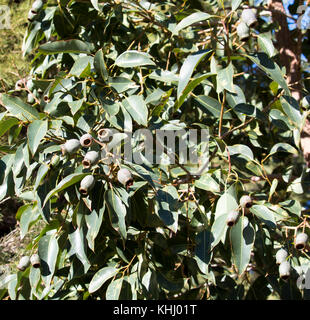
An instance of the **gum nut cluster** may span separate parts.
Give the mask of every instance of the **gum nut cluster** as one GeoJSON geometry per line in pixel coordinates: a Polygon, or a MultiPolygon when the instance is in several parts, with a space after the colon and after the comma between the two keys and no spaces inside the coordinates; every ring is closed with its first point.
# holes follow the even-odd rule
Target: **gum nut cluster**
{"type": "Polygon", "coordinates": [[[231,227],[236,224],[239,217],[239,212],[237,211],[232,211],[228,214],[227,218],[226,223],[228,227],[231,227]]]}
{"type": "Polygon", "coordinates": [[[279,274],[281,279],[286,280],[289,278],[290,274],[291,267],[289,262],[287,261],[283,261],[279,266],[279,274]]]}
{"type": "Polygon", "coordinates": [[[33,267],[35,268],[39,268],[40,266],[40,258],[38,254],[33,254],[30,258],[30,262],[33,267]]]}
{"type": "Polygon", "coordinates": [[[85,196],[88,195],[89,191],[94,187],[95,183],[95,178],[91,175],[87,175],[82,179],[80,183],[80,187],[79,190],[81,194],[85,196]]]}
{"type": "Polygon", "coordinates": [[[83,167],[85,168],[89,168],[93,165],[97,164],[100,159],[100,155],[99,152],[95,151],[91,151],[87,152],[82,162],[83,167]]]}
{"type": "Polygon", "coordinates": [[[253,202],[252,198],[248,195],[245,195],[241,197],[239,203],[242,208],[247,208],[247,209],[251,207],[252,207],[253,203],[253,202]]]}
{"type": "Polygon", "coordinates": [[[300,233],[296,236],[295,243],[295,248],[299,250],[300,250],[304,249],[308,240],[308,235],[305,233],[300,233]]]}
{"type": "Polygon", "coordinates": [[[30,257],[28,256],[23,256],[19,261],[18,266],[17,264],[17,269],[21,271],[23,271],[27,269],[27,268],[30,264],[30,257]]]}
{"type": "Polygon", "coordinates": [[[282,262],[286,261],[287,256],[288,258],[288,252],[284,249],[282,248],[278,250],[276,254],[276,262],[277,264],[281,264],[282,262]]]}
{"type": "Polygon", "coordinates": [[[237,34],[240,40],[242,41],[246,41],[249,39],[250,35],[250,28],[253,28],[257,23],[256,13],[253,9],[247,8],[242,11],[241,18],[241,22],[238,24],[237,29],[237,34]]]}
{"type": "Polygon", "coordinates": [[[117,176],[118,181],[126,187],[128,188],[129,187],[133,184],[133,178],[131,173],[128,169],[124,168],[123,168],[118,171],[117,176]]]}

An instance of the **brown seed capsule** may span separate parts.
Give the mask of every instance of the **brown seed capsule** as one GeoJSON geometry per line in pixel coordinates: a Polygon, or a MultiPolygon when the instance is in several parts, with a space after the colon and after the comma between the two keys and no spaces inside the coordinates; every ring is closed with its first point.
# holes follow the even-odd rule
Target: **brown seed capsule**
{"type": "Polygon", "coordinates": [[[93,141],[93,137],[89,134],[84,134],[80,139],[80,143],[82,146],[83,147],[90,147],[92,145],[93,141]]]}
{"type": "Polygon", "coordinates": [[[290,277],[290,271],[291,267],[289,262],[287,261],[285,261],[281,263],[279,267],[279,274],[281,279],[286,280],[290,277]]]}
{"type": "Polygon", "coordinates": [[[237,221],[239,217],[239,212],[237,211],[231,211],[228,215],[226,222],[227,226],[230,227],[231,227],[236,224],[237,221]]]}
{"type": "Polygon", "coordinates": [[[99,152],[94,151],[90,151],[88,152],[87,152],[82,162],[83,167],[85,168],[89,168],[93,165],[98,164],[96,163],[100,160],[100,156],[99,152]]]}
{"type": "Polygon", "coordinates": [[[300,233],[296,236],[295,243],[295,248],[299,250],[300,250],[304,249],[308,240],[308,235],[305,233],[300,233]]]}
{"type": "Polygon", "coordinates": [[[39,268],[40,266],[40,258],[38,254],[34,254],[30,257],[30,261],[33,267],[35,268],[39,268]]]}
{"type": "Polygon", "coordinates": [[[79,191],[84,196],[86,196],[89,192],[94,186],[95,182],[95,178],[91,175],[88,175],[81,180],[79,191]]]}
{"type": "Polygon", "coordinates": [[[17,270],[18,269],[21,271],[23,271],[27,269],[27,268],[30,264],[30,260],[29,256],[23,256],[20,260],[17,266],[17,270]]]}
{"type": "Polygon", "coordinates": [[[123,168],[119,170],[117,174],[118,181],[128,188],[133,184],[133,178],[131,173],[128,169],[124,168],[123,168]]]}

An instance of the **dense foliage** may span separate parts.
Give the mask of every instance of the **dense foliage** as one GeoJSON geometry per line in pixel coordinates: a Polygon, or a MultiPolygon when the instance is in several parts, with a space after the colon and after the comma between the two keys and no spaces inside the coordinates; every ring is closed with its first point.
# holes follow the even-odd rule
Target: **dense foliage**
{"type": "Polygon", "coordinates": [[[309,231],[305,206],[308,174],[300,149],[300,134],[306,118],[308,105],[306,97],[300,104],[293,98],[273,43],[275,25],[261,0],[256,6],[256,23],[249,28],[240,18],[245,5],[255,6],[252,2],[236,1],[103,1],[64,0],[43,2],[37,1],[28,17],[29,25],[22,46],[25,55],[34,54],[30,76],[16,84],[16,90],[1,95],[1,102],[6,110],[0,114],[0,133],[7,136],[7,145],[1,145],[1,151],[7,153],[0,159],[0,200],[14,196],[25,201],[16,214],[23,238],[34,224],[43,219],[46,224],[27,249],[36,263],[31,265],[28,257],[21,261],[17,272],[2,279],[0,285],[0,297],[14,299],[264,299],[270,296],[285,298],[302,298],[308,292],[297,287],[297,278],[308,270],[309,263],[307,247],[296,245],[296,234],[309,231]],[[197,165],[177,161],[171,164],[166,160],[159,164],[151,163],[144,151],[143,136],[133,135],[131,141],[134,151],[142,154],[140,164],[125,159],[122,148],[118,160],[108,150],[125,142],[128,133],[142,128],[150,130],[155,135],[156,130],[207,129],[210,137],[193,146],[203,163],[209,160],[209,165],[200,167],[202,175],[197,175],[197,165]],[[126,184],[118,175],[120,168],[128,168],[133,178],[133,184],[126,184]],[[98,133],[103,127],[118,130],[108,143],[98,133]],[[102,158],[91,160],[87,167],[83,160],[88,151],[96,151],[102,158]],[[86,134],[91,134],[89,147],[72,144],[86,134]],[[277,263],[276,254],[281,247],[287,251],[285,255],[277,263]],[[249,202],[240,201],[243,195],[250,195],[249,202]]]}

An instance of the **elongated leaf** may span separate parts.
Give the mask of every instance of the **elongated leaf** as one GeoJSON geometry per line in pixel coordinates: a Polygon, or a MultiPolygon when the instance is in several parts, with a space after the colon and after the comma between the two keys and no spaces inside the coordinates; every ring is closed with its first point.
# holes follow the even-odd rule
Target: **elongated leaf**
{"type": "Polygon", "coordinates": [[[302,116],[300,112],[300,108],[298,103],[293,97],[289,96],[282,96],[280,99],[282,106],[282,107],[284,111],[288,117],[294,124],[298,129],[300,129],[302,124],[302,116]]]}
{"type": "MultiPolygon", "coordinates": [[[[203,95],[200,95],[195,97],[195,101],[199,102],[198,103],[198,106],[203,112],[208,114],[210,116],[214,116],[212,117],[218,118],[220,117],[221,105],[218,100],[215,99],[211,97],[203,95]]],[[[230,112],[227,112],[226,107],[224,110],[224,114],[223,119],[230,119],[232,118],[230,112]]]]}
{"type": "Polygon", "coordinates": [[[38,48],[39,52],[41,52],[47,54],[68,53],[91,53],[94,48],[93,44],[87,43],[77,39],[72,39],[74,40],[63,40],[45,43],[38,48]]]}
{"type": "Polygon", "coordinates": [[[267,225],[272,228],[276,228],[276,223],[274,213],[265,206],[263,205],[255,205],[250,208],[250,211],[267,225]]]}
{"type": "Polygon", "coordinates": [[[109,85],[113,88],[119,93],[121,93],[130,89],[138,88],[138,87],[135,82],[127,78],[123,77],[108,77],[108,81],[109,85]]]}
{"type": "Polygon", "coordinates": [[[294,147],[287,143],[278,143],[274,145],[270,151],[270,154],[278,152],[286,152],[291,153],[297,155],[298,155],[298,152],[294,147]]]}
{"type": "Polygon", "coordinates": [[[252,160],[254,159],[254,156],[252,151],[248,146],[239,144],[235,144],[237,145],[229,146],[228,149],[231,156],[235,154],[241,154],[247,157],[252,160]]]}
{"type": "Polygon", "coordinates": [[[217,93],[220,93],[226,90],[230,92],[234,92],[233,76],[234,72],[232,63],[230,63],[226,68],[222,69],[220,69],[217,73],[217,90],[216,88],[217,93]]]}
{"type": "Polygon", "coordinates": [[[73,65],[70,71],[71,74],[76,76],[84,78],[90,74],[90,71],[93,66],[94,60],[94,58],[90,56],[84,56],[78,58],[73,65]]]}
{"type": "Polygon", "coordinates": [[[106,81],[108,78],[108,71],[107,71],[105,63],[102,49],[98,50],[94,58],[94,68],[95,68],[97,73],[102,77],[102,79],[106,81]]]}
{"type": "Polygon", "coordinates": [[[122,287],[124,277],[117,279],[111,282],[107,288],[106,295],[106,300],[118,300],[119,298],[122,287]]]}
{"type": "Polygon", "coordinates": [[[48,129],[48,121],[46,120],[34,120],[28,127],[27,133],[28,143],[29,148],[33,156],[35,154],[38,147],[41,141],[45,136],[48,129]]]}
{"type": "Polygon", "coordinates": [[[248,264],[250,260],[252,248],[254,243],[255,235],[255,230],[249,222],[247,216],[241,216],[238,221],[237,224],[232,227],[230,233],[230,239],[232,247],[232,262],[237,269],[239,276],[245,271],[248,264]]]}
{"type": "Polygon", "coordinates": [[[211,249],[212,249],[222,240],[224,241],[226,237],[226,234],[228,227],[226,223],[227,217],[228,217],[228,213],[224,213],[215,217],[215,220],[211,228],[211,231],[213,240],[211,244],[211,249]]]}
{"type": "Polygon", "coordinates": [[[129,112],[132,117],[137,123],[142,125],[147,126],[148,110],[146,105],[142,97],[141,96],[133,95],[128,98],[124,99],[122,103],[125,109],[129,112]]]}
{"type": "Polygon", "coordinates": [[[89,285],[89,292],[92,293],[96,291],[108,280],[113,277],[117,274],[119,270],[117,268],[113,267],[105,267],[96,272],[89,285]]]}
{"type": "Polygon", "coordinates": [[[14,118],[5,118],[0,121],[0,136],[1,136],[10,129],[10,128],[19,123],[18,119],[14,118]]]}
{"type": "Polygon", "coordinates": [[[203,50],[205,51],[200,51],[194,54],[188,56],[185,60],[180,70],[179,78],[179,82],[177,90],[177,98],[179,99],[181,96],[188,83],[189,82],[193,72],[199,63],[206,55],[210,53],[210,50],[203,50]]]}
{"type": "Polygon", "coordinates": [[[257,35],[258,39],[258,44],[261,49],[270,57],[272,57],[276,54],[276,50],[271,39],[271,34],[269,33],[262,33],[257,35]]]}
{"type": "Polygon", "coordinates": [[[213,242],[213,237],[212,233],[208,230],[205,230],[201,232],[196,236],[197,245],[195,249],[195,259],[201,272],[205,274],[208,274],[208,265],[212,257],[211,246],[212,240],[213,242]]]}
{"type": "Polygon", "coordinates": [[[147,53],[141,52],[134,50],[128,50],[130,51],[123,52],[120,56],[119,55],[115,61],[115,64],[120,67],[128,68],[141,66],[150,65],[155,65],[155,63],[151,60],[151,56],[147,53]]]}
{"type": "Polygon", "coordinates": [[[23,121],[30,121],[37,120],[40,118],[39,114],[37,110],[31,106],[23,102],[20,98],[7,95],[8,94],[1,94],[1,99],[5,108],[9,111],[11,115],[23,121]]]}
{"type": "Polygon", "coordinates": [[[61,191],[82,180],[85,176],[89,174],[90,173],[73,173],[64,178],[55,188],[48,193],[45,199],[42,207],[44,207],[46,203],[52,196],[61,191]]]}
{"type": "MultiPolygon", "coordinates": [[[[31,206],[33,205],[25,205],[27,206],[23,212],[22,212],[20,220],[20,238],[23,239],[27,233],[32,224],[37,220],[40,214],[37,205],[31,206]]],[[[16,213],[19,214],[19,213],[20,212],[16,213]]]]}
{"type": "Polygon", "coordinates": [[[42,278],[46,285],[48,286],[50,283],[55,270],[55,269],[59,248],[57,240],[55,234],[51,235],[46,235],[41,238],[39,242],[38,249],[38,253],[41,260],[41,268],[42,278]]]}
{"type": "Polygon", "coordinates": [[[179,31],[195,23],[209,19],[212,16],[207,13],[203,12],[196,12],[183,19],[177,24],[175,28],[172,32],[172,35],[176,35],[179,31]]]}
{"type": "Polygon", "coordinates": [[[237,209],[238,208],[238,204],[235,197],[231,192],[227,191],[219,198],[216,207],[215,217],[217,217],[224,214],[228,214],[228,213],[237,209]]]}

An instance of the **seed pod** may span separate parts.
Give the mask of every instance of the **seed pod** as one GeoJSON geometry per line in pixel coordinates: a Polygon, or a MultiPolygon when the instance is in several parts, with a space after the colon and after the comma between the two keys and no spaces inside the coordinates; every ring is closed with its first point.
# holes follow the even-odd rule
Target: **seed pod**
{"type": "Polygon", "coordinates": [[[34,12],[38,13],[38,10],[39,12],[42,8],[44,4],[43,1],[39,0],[36,0],[33,4],[31,10],[34,12]]]}
{"type": "Polygon", "coordinates": [[[300,233],[296,236],[295,243],[295,248],[299,250],[301,250],[305,248],[306,244],[306,243],[308,240],[308,235],[305,233],[300,233]]]}
{"type": "Polygon", "coordinates": [[[239,203],[242,208],[250,208],[252,206],[253,202],[251,197],[247,195],[245,195],[241,197],[239,203]]]}
{"type": "Polygon", "coordinates": [[[28,89],[31,91],[33,91],[34,87],[34,84],[32,79],[29,79],[26,84],[28,89]]]}
{"type": "Polygon", "coordinates": [[[286,280],[289,278],[290,274],[290,268],[291,270],[290,263],[287,261],[282,262],[279,266],[279,274],[281,279],[286,280]]]}
{"type": "Polygon", "coordinates": [[[37,13],[32,11],[31,9],[28,14],[28,17],[27,18],[29,22],[33,22],[35,18],[37,15],[37,13]]]}
{"type": "Polygon", "coordinates": [[[67,140],[66,143],[61,146],[62,154],[65,155],[67,153],[72,154],[70,153],[75,153],[80,147],[80,141],[76,139],[69,139],[71,140],[67,140]]]}
{"type": "Polygon", "coordinates": [[[248,27],[254,27],[257,23],[256,13],[252,9],[248,8],[243,10],[241,16],[242,21],[245,22],[248,27]]]}
{"type": "Polygon", "coordinates": [[[98,135],[98,139],[100,142],[104,142],[109,140],[107,139],[110,135],[112,132],[111,130],[106,128],[103,128],[99,130],[97,134],[98,135]]]}
{"type": "Polygon", "coordinates": [[[129,187],[133,184],[133,178],[131,173],[128,169],[124,168],[123,168],[118,171],[117,176],[118,181],[128,188],[129,187]]]}
{"type": "Polygon", "coordinates": [[[276,254],[276,262],[277,264],[281,264],[282,262],[286,261],[286,259],[288,255],[287,251],[284,249],[282,248],[278,250],[276,254]]]}
{"type": "Polygon", "coordinates": [[[100,160],[100,156],[99,152],[94,151],[91,151],[87,152],[82,162],[82,164],[84,167],[85,168],[89,168],[93,165],[98,164],[96,163],[100,160]]]}
{"type": "Polygon", "coordinates": [[[21,79],[17,81],[15,85],[15,91],[20,91],[22,89],[23,85],[23,81],[21,79]]]}
{"type": "Polygon", "coordinates": [[[60,160],[60,159],[59,155],[53,155],[52,159],[51,157],[50,165],[53,167],[55,167],[59,164],[60,160]]]}
{"type": "Polygon", "coordinates": [[[249,38],[250,34],[250,30],[248,26],[247,26],[245,22],[241,21],[239,25],[237,27],[237,34],[240,40],[243,41],[247,41],[249,38]]]}
{"type": "Polygon", "coordinates": [[[86,196],[90,190],[94,187],[95,182],[95,178],[91,175],[86,175],[81,181],[79,190],[82,195],[86,196]]]}
{"type": "Polygon", "coordinates": [[[35,100],[32,94],[30,93],[28,93],[27,98],[27,103],[32,104],[36,101],[35,100]]]}
{"type": "Polygon", "coordinates": [[[30,262],[33,267],[35,268],[39,268],[40,266],[40,258],[38,254],[33,254],[30,258],[30,262]]]}
{"type": "Polygon", "coordinates": [[[26,269],[30,264],[30,260],[29,256],[23,256],[20,260],[17,266],[17,268],[21,271],[27,270],[26,269]]]}
{"type": "Polygon", "coordinates": [[[228,215],[226,222],[227,226],[230,227],[231,227],[236,224],[237,221],[239,217],[239,212],[237,211],[231,211],[228,215]]]}
{"type": "Polygon", "coordinates": [[[83,147],[90,147],[92,145],[93,141],[93,137],[89,134],[84,134],[80,139],[80,143],[82,146],[83,147]]]}

